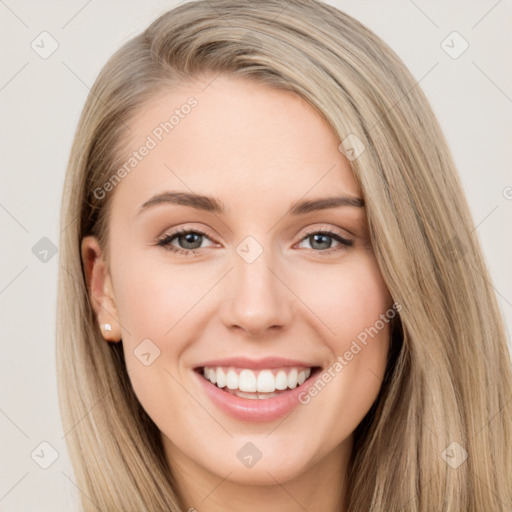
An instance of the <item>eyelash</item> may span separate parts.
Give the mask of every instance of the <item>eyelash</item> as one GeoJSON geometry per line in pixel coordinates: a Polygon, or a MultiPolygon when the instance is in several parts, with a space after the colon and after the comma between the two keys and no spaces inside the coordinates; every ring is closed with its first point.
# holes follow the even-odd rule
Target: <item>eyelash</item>
{"type": "MultiPolygon", "coordinates": [[[[200,252],[202,248],[194,249],[181,249],[170,244],[175,238],[189,234],[195,234],[209,238],[211,240],[211,236],[208,232],[195,229],[179,228],[171,233],[165,235],[158,239],[157,245],[168,251],[188,257],[196,256],[200,252]]],[[[340,235],[339,233],[327,230],[312,229],[303,236],[299,243],[303,241],[313,234],[318,234],[325,235],[339,242],[341,246],[324,250],[317,250],[311,249],[309,250],[315,253],[319,253],[325,255],[330,254],[336,251],[349,248],[353,246],[353,241],[340,235]]]]}

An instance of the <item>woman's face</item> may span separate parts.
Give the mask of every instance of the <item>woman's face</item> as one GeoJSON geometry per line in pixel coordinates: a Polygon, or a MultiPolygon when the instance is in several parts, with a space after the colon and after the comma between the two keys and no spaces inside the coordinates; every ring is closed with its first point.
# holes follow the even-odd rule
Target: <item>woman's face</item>
{"type": "Polygon", "coordinates": [[[372,251],[361,193],[347,160],[338,149],[339,141],[323,119],[304,101],[292,93],[275,90],[244,80],[221,76],[212,81],[197,82],[159,95],[131,121],[130,153],[119,183],[101,189],[113,195],[109,220],[108,267],[103,267],[103,258],[94,239],[84,238],[83,253],[92,270],[93,290],[99,322],[112,324],[111,339],[122,339],[129,376],[138,399],[161,432],[167,456],[172,465],[200,468],[221,478],[239,482],[283,482],[304,473],[322,461],[351,451],[352,433],[376,399],[385,370],[390,334],[387,312],[392,303],[372,251]],[[217,383],[208,382],[203,375],[205,365],[207,374],[217,383]],[[343,198],[329,205],[326,200],[343,198]]]}

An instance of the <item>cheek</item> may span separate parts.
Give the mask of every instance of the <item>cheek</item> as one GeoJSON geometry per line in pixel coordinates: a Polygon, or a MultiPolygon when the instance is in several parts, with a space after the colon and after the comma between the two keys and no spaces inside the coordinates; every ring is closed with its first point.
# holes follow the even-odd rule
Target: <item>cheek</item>
{"type": "MultiPolygon", "coordinates": [[[[321,321],[329,327],[330,334],[324,338],[332,357],[316,383],[300,400],[311,411],[311,415],[318,418],[325,432],[336,431],[338,435],[333,443],[349,435],[356,427],[368,411],[378,395],[384,375],[390,343],[390,319],[397,313],[391,309],[392,300],[373,256],[368,255],[357,259],[325,274],[322,280],[326,285],[318,288],[320,274],[316,274],[316,293],[310,293],[309,297],[316,311],[322,312],[321,321]]],[[[308,285],[310,291],[313,280],[308,285]]]]}
{"type": "Polygon", "coordinates": [[[207,273],[200,270],[194,272],[186,271],[178,267],[172,269],[164,263],[151,261],[142,254],[138,257],[126,258],[124,262],[117,267],[117,275],[116,300],[120,322],[128,331],[123,339],[128,340],[133,332],[139,337],[163,339],[168,332],[174,328],[201,299],[211,285],[212,278],[211,272],[207,273]]]}
{"type": "Polygon", "coordinates": [[[179,365],[180,358],[190,341],[190,334],[195,324],[195,316],[205,304],[202,300],[218,279],[216,273],[207,266],[188,267],[169,264],[165,258],[152,259],[147,251],[120,252],[116,254],[112,251],[112,271],[118,315],[122,328],[122,335],[126,364],[132,385],[137,397],[153,418],[158,418],[159,425],[172,420],[172,409],[161,409],[162,398],[166,393],[174,397],[172,402],[180,402],[179,410],[185,411],[191,408],[191,418],[195,417],[193,406],[183,395],[183,389],[178,382],[183,379],[179,365]]]}
{"type": "MultiPolygon", "coordinates": [[[[316,401],[319,404],[339,403],[354,423],[351,427],[355,428],[377,396],[385,371],[390,342],[390,318],[395,316],[396,312],[391,309],[392,299],[384,282],[374,256],[367,253],[336,267],[335,272],[332,267],[324,267],[305,283],[308,291],[308,300],[312,310],[318,313],[321,322],[327,327],[325,340],[332,358],[326,363],[327,369],[324,382],[329,390],[324,393],[322,384],[318,386],[322,398],[316,401]]],[[[333,423],[339,421],[333,417],[333,423]]]]}
{"type": "MultiPolygon", "coordinates": [[[[354,259],[336,267],[330,266],[319,268],[317,272],[309,273],[310,277],[302,283],[303,297],[307,296],[308,304],[331,334],[330,339],[337,354],[348,349],[351,341],[374,325],[393,303],[373,255],[367,253],[358,255],[354,259]]],[[[379,323],[380,330],[385,330],[379,323]]]]}
{"type": "Polygon", "coordinates": [[[113,275],[118,313],[122,328],[122,339],[127,369],[133,389],[139,401],[149,415],[161,429],[176,422],[176,411],[179,410],[183,417],[193,420],[197,417],[197,411],[179,383],[183,378],[177,363],[186,347],[188,338],[183,333],[183,328],[190,327],[188,314],[207,289],[202,276],[192,272],[185,272],[151,261],[143,251],[131,254],[124,253],[117,261],[116,271],[113,275]]]}

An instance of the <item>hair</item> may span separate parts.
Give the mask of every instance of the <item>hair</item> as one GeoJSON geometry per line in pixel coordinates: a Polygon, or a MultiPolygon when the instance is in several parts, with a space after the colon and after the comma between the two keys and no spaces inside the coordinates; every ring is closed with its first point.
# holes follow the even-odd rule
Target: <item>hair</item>
{"type": "Polygon", "coordinates": [[[82,237],[95,234],[106,249],[111,193],[101,200],[93,191],[105,184],[122,163],[130,133],[129,123],[155,95],[207,75],[245,78],[270,88],[293,92],[308,102],[342,140],[354,135],[364,150],[350,165],[363,194],[375,258],[394,302],[400,304],[399,327],[393,331],[385,379],[375,402],[355,431],[353,451],[348,470],[346,509],[350,512],[373,511],[504,511],[512,507],[512,367],[503,323],[466,202],[446,140],[422,90],[400,59],[382,40],[355,19],[329,5],[313,0],[210,0],[185,3],[161,15],[144,32],[125,43],[109,60],[93,85],[82,112],[69,159],[62,204],[58,304],[57,351],[59,398],[64,429],[84,510],[182,511],[183,506],[173,476],[165,459],[159,431],[135,397],[125,366],[122,344],[107,343],[102,337],[89,298],[80,249],[82,237]],[[456,469],[445,462],[447,447],[456,441],[468,456],[456,469]]]}

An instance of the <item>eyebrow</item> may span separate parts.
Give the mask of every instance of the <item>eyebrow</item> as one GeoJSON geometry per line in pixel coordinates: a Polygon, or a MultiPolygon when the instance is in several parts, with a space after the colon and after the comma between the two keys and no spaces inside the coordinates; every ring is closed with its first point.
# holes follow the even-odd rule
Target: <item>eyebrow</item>
{"type": "MultiPolygon", "coordinates": [[[[171,204],[187,206],[200,210],[217,214],[225,214],[226,210],[222,201],[213,197],[187,192],[165,192],[154,196],[141,205],[141,212],[158,205],[165,204],[171,204]]],[[[356,197],[342,195],[338,196],[309,200],[303,200],[293,203],[286,214],[295,216],[326,209],[344,206],[348,206],[360,208],[364,208],[364,203],[363,199],[356,197]]]]}

